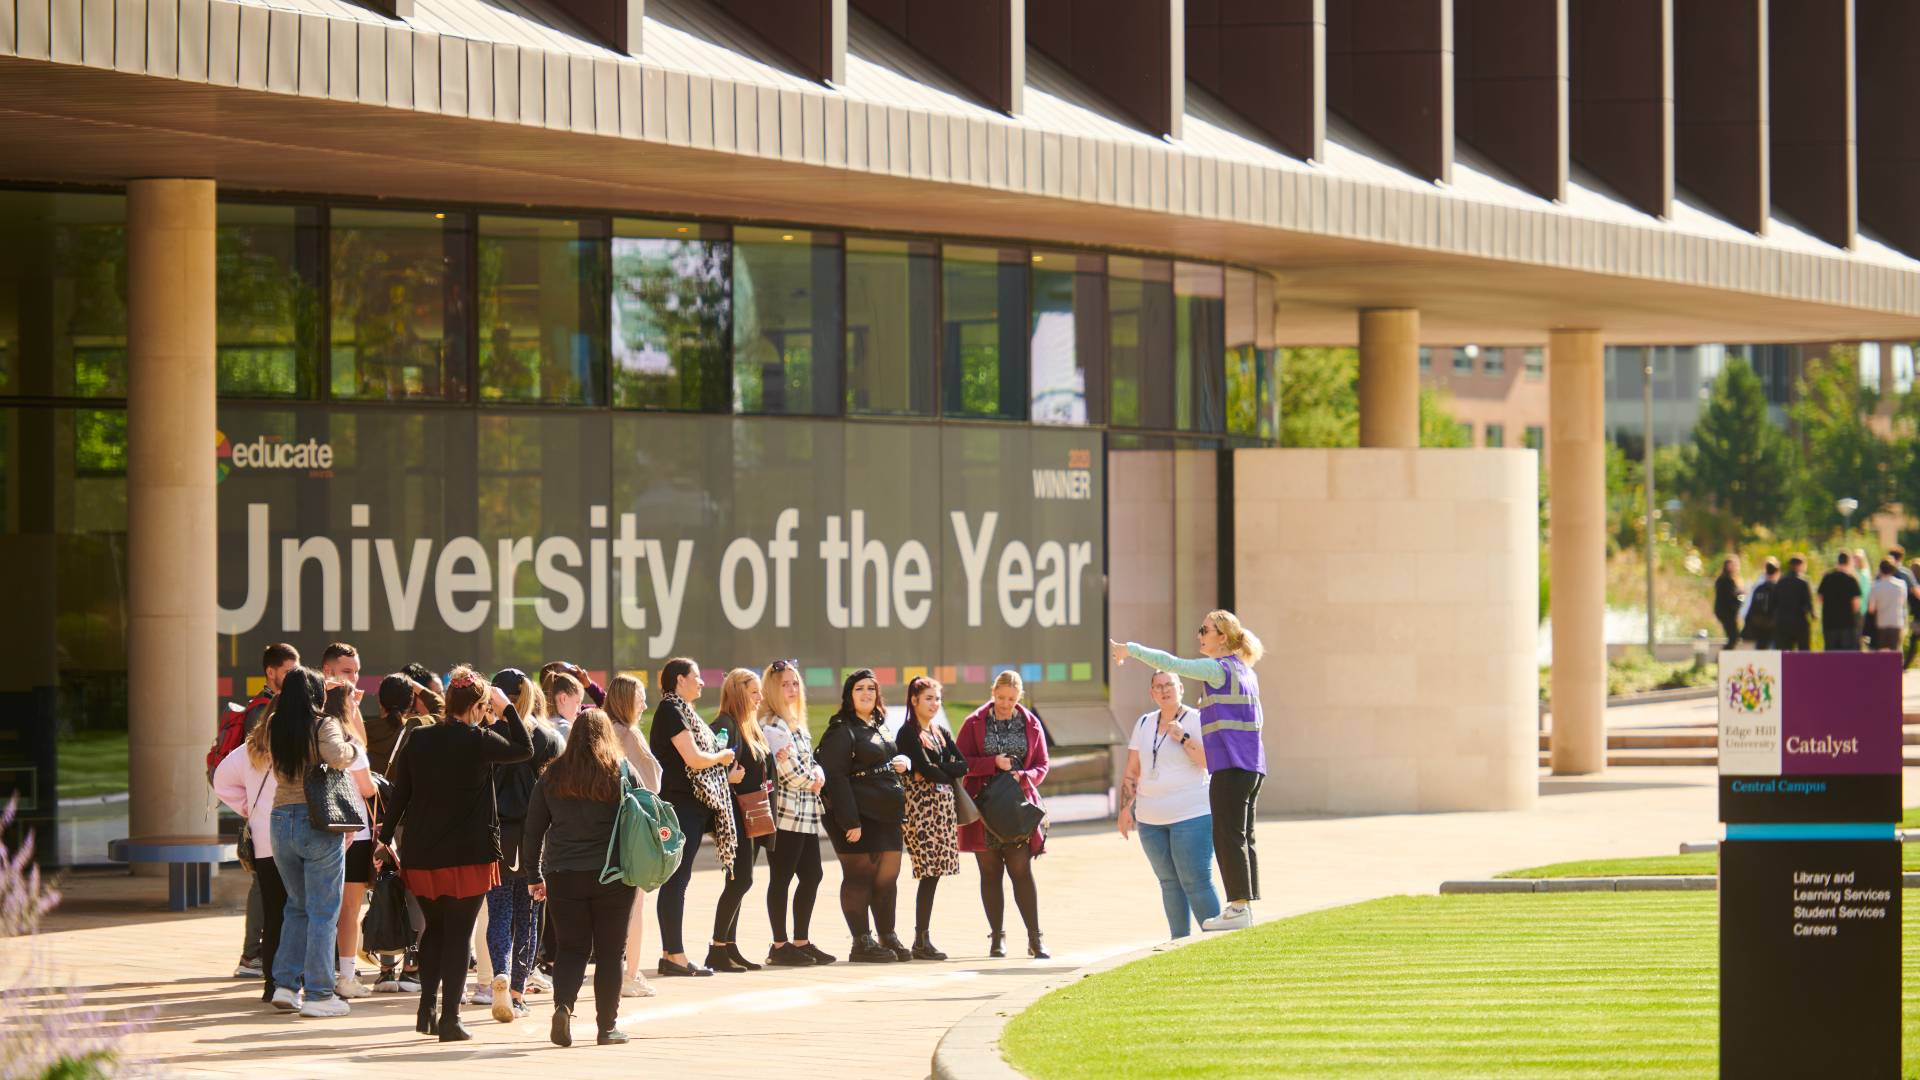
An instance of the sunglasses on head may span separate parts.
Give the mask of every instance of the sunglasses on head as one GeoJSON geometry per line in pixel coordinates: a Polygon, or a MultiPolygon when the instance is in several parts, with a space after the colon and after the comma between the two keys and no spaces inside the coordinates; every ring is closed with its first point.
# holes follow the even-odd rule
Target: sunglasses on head
{"type": "Polygon", "coordinates": [[[769,671],[773,673],[779,673],[790,669],[797,671],[797,659],[776,659],[769,667],[769,671]]]}

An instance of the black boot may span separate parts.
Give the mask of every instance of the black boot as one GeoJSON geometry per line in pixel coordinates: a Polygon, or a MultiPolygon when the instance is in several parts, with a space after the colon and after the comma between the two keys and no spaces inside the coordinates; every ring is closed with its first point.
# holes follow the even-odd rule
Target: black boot
{"type": "Polygon", "coordinates": [[[852,963],[889,963],[896,962],[897,958],[892,950],[882,945],[869,933],[863,933],[855,936],[848,958],[852,963]]]}
{"type": "Polygon", "coordinates": [[[555,1005],[550,1032],[550,1039],[556,1046],[569,1047],[572,1043],[570,1028],[571,1011],[567,1006],[555,1005]]]}
{"type": "Polygon", "coordinates": [[[712,971],[722,973],[737,973],[744,972],[750,969],[736,962],[728,952],[725,946],[711,945],[704,961],[704,966],[712,971]]]}
{"type": "Polygon", "coordinates": [[[416,1031],[422,1034],[435,1034],[437,1026],[437,1016],[434,1001],[434,996],[430,993],[424,992],[420,995],[421,999],[418,1007],[416,1031]]]}
{"type": "Polygon", "coordinates": [[[767,960],[768,965],[784,967],[803,967],[814,966],[816,960],[801,948],[788,942],[781,942],[773,945],[770,949],[767,960]]]}
{"type": "Polygon", "coordinates": [[[437,1027],[439,1041],[444,1042],[469,1041],[473,1038],[469,1031],[460,1023],[458,1010],[448,1010],[440,1020],[437,1027]]]}
{"type": "Polygon", "coordinates": [[[1002,958],[1006,955],[1004,950],[1005,932],[998,930],[993,930],[990,935],[990,941],[989,956],[993,958],[1002,958]]]}
{"type": "Polygon", "coordinates": [[[609,1028],[599,1032],[596,1038],[597,1045],[614,1045],[627,1043],[630,1039],[626,1034],[617,1028],[609,1028]]]}
{"type": "Polygon", "coordinates": [[[947,955],[936,948],[931,941],[929,931],[925,929],[916,930],[915,940],[911,950],[912,959],[935,961],[943,961],[947,959],[947,955]]]}
{"type": "Polygon", "coordinates": [[[913,953],[899,938],[895,932],[889,930],[878,936],[881,946],[891,951],[898,962],[910,962],[913,958],[913,953]]]}
{"type": "Polygon", "coordinates": [[[726,948],[727,954],[736,964],[741,966],[748,971],[757,971],[762,969],[762,965],[746,959],[738,948],[737,942],[729,942],[726,948]]]}
{"type": "Polygon", "coordinates": [[[1037,930],[1031,930],[1029,934],[1028,948],[1030,957],[1036,959],[1050,959],[1050,955],[1045,949],[1043,943],[1043,934],[1037,930]]]}

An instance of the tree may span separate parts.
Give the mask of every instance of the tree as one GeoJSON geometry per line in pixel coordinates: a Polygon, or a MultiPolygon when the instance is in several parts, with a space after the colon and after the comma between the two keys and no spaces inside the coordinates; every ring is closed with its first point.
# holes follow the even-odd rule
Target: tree
{"type": "MultiPolygon", "coordinates": [[[[1358,352],[1353,348],[1299,347],[1284,350],[1280,368],[1281,406],[1281,446],[1290,447],[1340,448],[1358,446],[1358,352]]],[[[1454,417],[1449,397],[1429,389],[1420,390],[1420,444],[1424,447],[1470,447],[1471,438],[1454,417]]]]}
{"type": "Polygon", "coordinates": [[[1714,538],[1722,545],[1730,544],[1756,525],[1773,525],[1786,515],[1790,505],[1790,482],[1794,474],[1796,455],[1792,443],[1770,418],[1762,384],[1744,358],[1731,358],[1715,383],[1693,432],[1695,448],[1687,488],[1689,496],[1725,515],[1734,533],[1714,538]]]}
{"type": "Polygon", "coordinates": [[[1859,501],[1853,517],[1862,520],[1885,508],[1892,499],[1896,447],[1869,426],[1867,419],[1877,402],[1860,384],[1856,349],[1840,346],[1808,365],[1790,415],[1805,450],[1805,466],[1798,496],[1800,515],[1807,525],[1819,528],[1843,526],[1844,519],[1836,507],[1837,500],[1846,496],[1859,501]]]}

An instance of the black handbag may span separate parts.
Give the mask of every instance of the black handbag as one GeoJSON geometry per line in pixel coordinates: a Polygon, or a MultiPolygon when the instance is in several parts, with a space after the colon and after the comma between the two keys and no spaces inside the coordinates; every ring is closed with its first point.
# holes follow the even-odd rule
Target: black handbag
{"type": "Polygon", "coordinates": [[[369,905],[361,923],[363,947],[369,953],[400,953],[414,944],[414,936],[406,902],[407,892],[394,868],[389,864],[381,871],[370,892],[369,905]]]}
{"type": "MultiPolygon", "coordinates": [[[[361,816],[353,782],[346,772],[316,760],[306,773],[304,789],[311,827],[319,832],[350,833],[369,827],[361,816]]],[[[312,753],[318,759],[317,739],[312,753]]]]}
{"type": "Polygon", "coordinates": [[[996,842],[1007,843],[1029,837],[1045,818],[1045,809],[1030,801],[1017,779],[1009,772],[1004,771],[992,776],[975,800],[983,827],[996,842]]]}

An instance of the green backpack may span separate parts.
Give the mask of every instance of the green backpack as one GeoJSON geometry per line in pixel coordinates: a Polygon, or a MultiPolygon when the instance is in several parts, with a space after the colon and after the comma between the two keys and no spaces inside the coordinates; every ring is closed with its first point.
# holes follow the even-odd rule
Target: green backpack
{"type": "Polygon", "coordinates": [[[656,794],[634,783],[627,770],[622,768],[622,793],[600,880],[604,884],[620,881],[648,892],[656,890],[676,872],[683,857],[685,839],[672,806],[656,794]]]}

